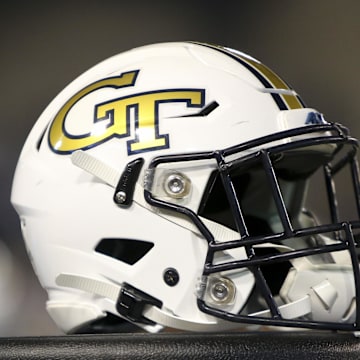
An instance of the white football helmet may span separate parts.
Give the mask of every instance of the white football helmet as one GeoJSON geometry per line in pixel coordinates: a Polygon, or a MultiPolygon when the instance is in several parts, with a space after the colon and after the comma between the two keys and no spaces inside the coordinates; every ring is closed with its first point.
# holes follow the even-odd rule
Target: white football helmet
{"type": "Polygon", "coordinates": [[[193,42],[148,45],[114,56],[90,69],[65,88],[50,104],[37,121],[22,150],[13,182],[12,201],[20,217],[23,234],[32,263],[42,285],[48,292],[47,311],[64,332],[83,332],[87,329],[113,330],[125,320],[153,333],[165,327],[196,331],[216,331],[256,325],[352,330],[359,328],[359,264],[356,250],[360,191],[355,154],[358,144],[341,125],[326,122],[320,113],[305,106],[295,91],[262,63],[243,53],[229,48],[193,42]],[[354,210],[341,207],[335,188],[342,174],[350,185],[339,184],[353,190],[354,210]],[[329,209],[327,217],[315,212],[322,206],[329,209]]]}

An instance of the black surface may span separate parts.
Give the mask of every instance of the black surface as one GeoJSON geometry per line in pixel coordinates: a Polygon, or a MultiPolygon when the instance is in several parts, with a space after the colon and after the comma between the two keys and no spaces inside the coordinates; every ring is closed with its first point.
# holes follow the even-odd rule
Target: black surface
{"type": "Polygon", "coordinates": [[[156,334],[85,335],[46,337],[0,338],[0,359],[7,359],[129,359],[266,359],[307,359],[360,359],[360,339],[351,334],[323,333],[310,332],[296,332],[274,333],[270,332],[256,333],[202,334],[176,334],[172,333],[156,334]]]}

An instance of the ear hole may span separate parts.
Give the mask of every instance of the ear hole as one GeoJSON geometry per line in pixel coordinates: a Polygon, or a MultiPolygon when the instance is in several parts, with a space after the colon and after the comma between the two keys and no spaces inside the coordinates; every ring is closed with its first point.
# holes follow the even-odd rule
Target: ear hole
{"type": "Polygon", "coordinates": [[[132,265],[136,263],[148,253],[154,245],[153,243],[139,240],[128,239],[110,238],[105,238],[100,241],[94,250],[97,252],[113,258],[126,263],[132,265]]]}

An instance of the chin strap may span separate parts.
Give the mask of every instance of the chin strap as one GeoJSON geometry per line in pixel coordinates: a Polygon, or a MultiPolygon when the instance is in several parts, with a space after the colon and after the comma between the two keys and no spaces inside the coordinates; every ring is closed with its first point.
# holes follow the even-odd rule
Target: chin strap
{"type": "MultiPolygon", "coordinates": [[[[144,307],[141,315],[145,318],[156,324],[181,330],[205,332],[227,330],[243,328],[245,324],[232,322],[213,317],[212,319],[207,321],[201,320],[193,321],[195,320],[181,318],[166,310],[153,305],[144,305],[144,307]]],[[[72,274],[61,273],[56,277],[56,285],[81,290],[90,293],[95,294],[108,299],[116,303],[118,303],[122,293],[122,286],[113,284],[99,280],[72,274]]],[[[278,307],[282,316],[287,319],[294,319],[305,315],[311,313],[311,305],[309,295],[298,300],[278,307]]],[[[258,316],[265,317],[271,314],[269,310],[259,312],[247,315],[250,316],[258,316]]]]}
{"type": "MultiPolygon", "coordinates": [[[[216,326],[216,330],[222,330],[239,328],[242,326],[236,323],[228,322],[214,318],[214,321],[205,321],[203,322],[184,319],[180,318],[169,312],[152,305],[145,305],[142,314],[145,318],[157,324],[167,327],[175,328],[180,330],[206,332],[215,330],[214,326],[216,326]]],[[[67,274],[61,273],[56,279],[56,284],[60,286],[77,289],[104,297],[116,303],[118,302],[122,292],[122,286],[72,274],[67,274]]]]}
{"type": "MultiPolygon", "coordinates": [[[[110,166],[101,160],[81,150],[79,150],[72,153],[71,160],[74,165],[87,172],[115,189],[122,174],[116,169],[110,166]]],[[[147,203],[144,197],[144,188],[137,182],[134,189],[133,200],[138,205],[147,209],[166,219],[199,235],[201,234],[198,229],[187,217],[181,216],[181,214],[176,213],[155,207],[147,203]]],[[[238,233],[226,227],[206,219],[202,218],[201,219],[214,235],[215,239],[219,238],[225,241],[236,239],[239,235],[238,233]]]]}

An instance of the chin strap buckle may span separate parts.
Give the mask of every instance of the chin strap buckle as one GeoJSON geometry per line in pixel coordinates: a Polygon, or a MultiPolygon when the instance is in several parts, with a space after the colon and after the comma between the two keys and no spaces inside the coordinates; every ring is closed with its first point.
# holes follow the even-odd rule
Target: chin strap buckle
{"type": "Polygon", "coordinates": [[[156,324],[143,316],[144,309],[146,305],[150,305],[155,306],[161,308],[163,303],[159,300],[137,289],[126,283],[123,283],[121,287],[120,293],[116,304],[116,308],[120,315],[127,319],[131,321],[145,324],[150,325],[156,324]]]}

